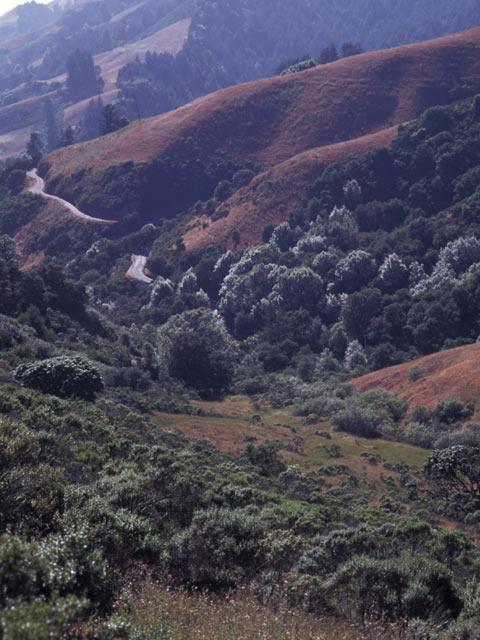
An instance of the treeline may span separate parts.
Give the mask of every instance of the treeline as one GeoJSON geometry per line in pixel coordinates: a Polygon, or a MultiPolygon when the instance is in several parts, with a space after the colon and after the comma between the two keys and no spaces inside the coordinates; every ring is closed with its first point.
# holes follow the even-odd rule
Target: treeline
{"type": "Polygon", "coordinates": [[[296,60],[307,51],[324,63],[332,61],[338,53],[332,42],[339,44],[341,55],[352,55],[359,52],[359,41],[366,50],[379,49],[427,39],[476,26],[480,20],[480,10],[467,1],[454,5],[444,1],[435,3],[431,0],[420,5],[411,1],[394,7],[373,1],[363,3],[361,8],[351,0],[343,0],[314,7],[306,1],[272,9],[271,3],[264,0],[257,2],[250,0],[215,2],[208,0],[202,0],[194,13],[188,39],[183,49],[177,55],[148,53],[144,61],[137,60],[120,70],[117,84],[121,93],[121,104],[129,118],[133,118],[138,112],[144,117],[173,109],[199,96],[233,84],[268,76],[289,66],[280,61],[296,60]]]}

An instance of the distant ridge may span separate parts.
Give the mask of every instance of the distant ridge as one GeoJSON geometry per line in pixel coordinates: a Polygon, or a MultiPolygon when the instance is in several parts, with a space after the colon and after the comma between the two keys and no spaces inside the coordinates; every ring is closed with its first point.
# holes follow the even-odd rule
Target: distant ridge
{"type": "Polygon", "coordinates": [[[64,184],[62,195],[88,212],[92,202],[98,203],[96,187],[104,171],[110,166],[129,161],[140,163],[167,156],[183,140],[192,136],[201,146],[204,159],[225,153],[237,159],[251,159],[261,163],[265,171],[247,187],[235,193],[227,203],[233,213],[202,230],[193,230],[186,235],[187,248],[228,241],[233,223],[249,228],[249,234],[241,240],[242,246],[259,242],[261,228],[269,221],[277,222],[287,216],[289,208],[308,182],[314,179],[328,162],[363,153],[370,148],[388,145],[395,135],[397,125],[416,118],[429,106],[480,92],[480,27],[465,32],[421,43],[356,56],[295,74],[261,80],[228,88],[206,96],[171,112],[154,117],[99,139],[54,152],[43,160],[42,170],[49,180],[67,177],[80,169],[88,169],[80,190],[75,193],[64,184]],[[457,87],[463,87],[460,96],[457,87]]]}

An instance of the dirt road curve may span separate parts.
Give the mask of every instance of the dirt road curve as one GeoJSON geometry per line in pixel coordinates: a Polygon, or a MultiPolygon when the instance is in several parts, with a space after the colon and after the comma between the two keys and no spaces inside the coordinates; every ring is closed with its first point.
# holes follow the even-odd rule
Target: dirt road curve
{"type": "Polygon", "coordinates": [[[131,259],[131,265],[126,274],[127,276],[150,285],[154,280],[144,274],[144,270],[147,258],[146,256],[132,254],[131,259]]]}
{"type": "Polygon", "coordinates": [[[45,193],[45,182],[37,173],[37,169],[32,170],[27,172],[27,176],[34,181],[28,189],[30,192],[41,195],[45,198],[55,200],[64,206],[73,214],[78,217],[86,220],[108,224],[113,224],[117,221],[111,220],[99,219],[88,215],[82,212],[69,202],[57,196],[45,193]]]}
{"type": "MultiPolygon", "coordinates": [[[[27,176],[33,181],[28,188],[30,192],[41,195],[45,198],[55,200],[67,208],[71,213],[80,218],[90,221],[111,224],[117,221],[100,219],[90,216],[82,212],[69,202],[59,197],[45,193],[45,181],[37,174],[37,170],[35,169],[27,172],[27,176]]],[[[138,255],[131,255],[131,265],[126,274],[127,276],[147,284],[151,284],[153,279],[145,275],[143,271],[146,263],[147,257],[138,255]]]]}

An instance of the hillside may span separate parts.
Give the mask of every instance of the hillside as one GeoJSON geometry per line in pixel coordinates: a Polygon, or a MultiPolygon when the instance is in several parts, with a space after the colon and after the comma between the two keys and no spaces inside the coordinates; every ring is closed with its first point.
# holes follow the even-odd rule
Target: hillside
{"type": "MultiPolygon", "coordinates": [[[[70,216],[66,207],[41,196],[42,184],[31,170],[40,160],[39,141],[32,135],[27,153],[0,168],[0,633],[5,640],[89,639],[94,640],[243,640],[256,637],[272,640],[382,639],[479,640],[480,403],[478,366],[480,323],[480,33],[479,29],[436,41],[352,57],[306,71],[228,88],[85,144],[72,145],[45,157],[40,165],[49,187],[97,217],[119,220],[107,225],[70,216]],[[144,265],[150,277],[139,278],[144,265]],[[127,275],[134,263],[136,279],[127,275]]],[[[150,3],[126,4],[122,19],[150,3]]],[[[114,69],[117,53],[96,52],[114,69]]]]}
{"type": "MultiPolygon", "coordinates": [[[[393,8],[375,0],[365,0],[360,11],[356,0],[339,0],[314,6],[307,0],[300,0],[293,6],[285,6],[282,12],[274,11],[269,0],[226,0],[218,4],[208,0],[125,0],[119,5],[117,0],[102,0],[102,2],[52,2],[47,5],[28,2],[0,17],[0,105],[11,107],[0,119],[0,158],[12,157],[22,151],[32,129],[40,131],[49,152],[62,140],[52,141],[51,122],[43,112],[48,93],[54,91],[64,98],[60,105],[55,98],[55,120],[60,133],[71,124],[77,128],[77,140],[88,140],[98,135],[98,125],[86,126],[86,104],[77,106],[78,99],[65,95],[64,86],[66,61],[75,50],[82,50],[93,55],[102,73],[106,85],[101,95],[104,103],[114,101],[121,114],[131,120],[168,111],[221,88],[274,74],[308,53],[321,61],[327,49],[336,51],[333,57],[351,55],[352,45],[355,50],[374,50],[441,36],[480,24],[480,9],[470,0],[460,0],[454,5],[446,0],[425,0],[420,7],[415,0],[407,0],[393,8]],[[186,32],[176,36],[174,44],[160,45],[156,34],[189,20],[186,32]],[[37,98],[35,111],[31,111],[26,119],[22,100],[37,98]],[[428,16],[433,10],[437,16],[433,22],[428,16]]],[[[88,97],[98,96],[98,91],[87,91],[88,97]]]]}
{"type": "MultiPolygon", "coordinates": [[[[45,100],[50,100],[57,115],[57,119],[63,128],[70,125],[78,126],[87,109],[92,97],[70,104],[65,97],[64,84],[67,75],[64,73],[37,83],[39,88],[34,92],[41,94],[23,98],[28,91],[26,82],[4,93],[4,106],[0,106],[0,158],[16,157],[24,150],[32,128],[42,129],[45,100]]],[[[144,57],[147,51],[158,53],[174,54],[180,51],[187,37],[191,19],[185,19],[161,29],[145,38],[129,43],[94,56],[94,63],[100,68],[102,77],[105,83],[102,92],[94,97],[101,99],[104,105],[114,101],[117,95],[116,80],[119,69],[137,56],[144,57]]],[[[24,44],[22,40],[17,39],[2,44],[6,51],[24,44]]]]}
{"type": "MultiPolygon", "coordinates": [[[[477,53],[480,45],[480,28],[424,43],[355,56],[296,74],[266,79],[233,87],[211,94],[171,112],[132,124],[123,130],[84,144],[58,150],[43,160],[42,171],[58,194],[70,199],[86,211],[105,207],[100,187],[102,176],[109,167],[133,161],[138,166],[152,161],[175,160],[185,153],[186,141],[197,148],[188,154],[206,166],[221,154],[234,160],[258,162],[267,171],[224,204],[231,209],[238,229],[249,225],[249,237],[257,242],[263,225],[287,215],[289,207],[308,181],[320,173],[325,162],[363,153],[370,148],[387,144],[394,135],[394,126],[413,119],[434,104],[451,102],[457,97],[475,94],[480,88],[480,60],[477,53]],[[77,171],[85,172],[80,189],[69,177],[77,171]],[[243,221],[243,214],[248,214],[248,224],[243,221]],[[288,175],[288,189],[282,188],[288,175]]],[[[186,236],[187,245],[194,247],[224,240],[232,225],[229,218],[219,222],[205,233],[186,236]]],[[[200,194],[191,192],[189,204],[182,187],[181,206],[195,203],[200,194]]],[[[179,212],[165,209],[157,211],[158,219],[179,212]]],[[[107,218],[110,213],[106,209],[100,213],[107,218]]]]}
{"type": "Polygon", "coordinates": [[[0,159],[17,156],[24,149],[32,129],[40,133],[48,150],[56,147],[51,140],[52,117],[46,119],[45,102],[51,99],[57,137],[56,144],[61,142],[61,134],[68,125],[75,125],[80,140],[98,135],[98,125],[88,132],[79,127],[88,105],[88,99],[81,103],[66,90],[66,62],[75,51],[81,50],[92,55],[105,84],[100,94],[94,91],[87,92],[88,98],[101,98],[105,105],[117,97],[116,79],[119,69],[135,60],[144,60],[146,52],[174,55],[181,49],[187,36],[194,3],[190,0],[176,4],[172,0],[148,1],[126,0],[119,5],[116,0],[105,0],[101,2],[58,2],[47,4],[25,3],[0,18],[0,103],[2,110],[0,117],[0,159]],[[26,101],[32,106],[28,111],[25,107],[26,101]]]}
{"type": "Polygon", "coordinates": [[[359,391],[363,392],[373,389],[384,389],[394,393],[407,401],[409,406],[422,405],[433,407],[440,397],[455,396],[466,402],[473,401],[476,405],[480,397],[480,344],[476,343],[440,352],[399,365],[376,371],[355,379],[351,381],[359,391]],[[408,375],[413,366],[421,369],[418,379],[414,381],[410,380],[408,375]]]}

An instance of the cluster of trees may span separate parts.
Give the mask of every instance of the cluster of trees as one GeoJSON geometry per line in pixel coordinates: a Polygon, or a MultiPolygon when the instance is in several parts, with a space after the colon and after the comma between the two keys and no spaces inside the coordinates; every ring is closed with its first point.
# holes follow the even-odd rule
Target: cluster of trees
{"type": "Polygon", "coordinates": [[[343,43],[340,48],[340,54],[334,43],[322,48],[320,54],[316,60],[307,55],[302,56],[296,59],[290,60],[285,60],[280,63],[275,70],[275,74],[284,75],[290,73],[294,73],[320,65],[336,61],[340,58],[344,58],[360,54],[364,51],[360,43],[348,41],[343,43]]]}

